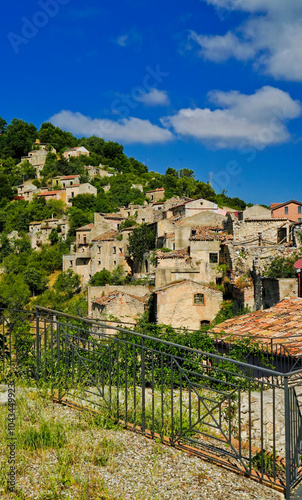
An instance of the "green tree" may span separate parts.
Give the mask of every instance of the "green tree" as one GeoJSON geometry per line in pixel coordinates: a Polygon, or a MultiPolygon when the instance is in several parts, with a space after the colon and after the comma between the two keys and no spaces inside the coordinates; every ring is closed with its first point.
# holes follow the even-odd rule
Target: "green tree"
{"type": "Polygon", "coordinates": [[[110,272],[104,268],[102,270],[94,274],[90,279],[89,283],[93,286],[103,286],[107,284],[110,284],[112,280],[112,276],[110,272]]]}
{"type": "Polygon", "coordinates": [[[55,290],[59,292],[63,292],[69,298],[70,298],[75,294],[79,287],[81,282],[80,280],[80,276],[72,271],[71,269],[70,269],[65,272],[60,273],[54,285],[55,290]]]}
{"type": "Polygon", "coordinates": [[[46,288],[47,283],[47,279],[44,273],[38,269],[32,267],[28,267],[23,273],[23,279],[25,283],[29,288],[33,295],[33,296],[43,292],[46,288]]]}
{"type": "Polygon", "coordinates": [[[59,127],[56,127],[52,124],[48,122],[44,122],[41,126],[39,133],[39,138],[42,144],[50,144],[59,152],[66,148],[74,147],[78,145],[78,140],[69,132],[62,131],[59,127]]]}
{"type": "Polygon", "coordinates": [[[293,264],[302,256],[298,254],[296,254],[288,258],[282,257],[275,257],[271,262],[271,263],[266,266],[264,272],[265,276],[272,278],[296,278],[297,274],[293,264]]]}
{"type": "Polygon", "coordinates": [[[6,129],[7,123],[1,116],[0,119],[0,133],[1,135],[5,133],[6,129]]]}
{"type": "Polygon", "coordinates": [[[4,199],[8,200],[12,200],[14,196],[14,192],[9,183],[7,178],[4,174],[0,174],[0,201],[2,201],[4,199]]]}
{"type": "Polygon", "coordinates": [[[80,194],[73,198],[72,201],[72,206],[84,212],[88,211],[89,212],[94,212],[96,209],[96,197],[92,194],[84,193],[86,194],[80,194]]]}
{"type": "Polygon", "coordinates": [[[1,307],[8,308],[16,309],[20,309],[24,307],[28,302],[31,296],[31,292],[29,286],[25,283],[21,274],[5,274],[1,277],[0,284],[0,301],[1,307]]]}
{"type": "Polygon", "coordinates": [[[14,118],[11,122],[7,127],[5,132],[3,136],[4,140],[3,149],[4,154],[15,158],[19,159],[24,156],[31,150],[33,142],[34,142],[37,136],[37,130],[35,126],[31,123],[29,124],[22,120],[16,119],[14,118]]]}
{"type": "Polygon", "coordinates": [[[69,217],[69,234],[71,237],[75,236],[76,230],[81,227],[85,226],[93,221],[93,213],[85,212],[75,207],[71,207],[68,211],[69,217]]]}
{"type": "Polygon", "coordinates": [[[128,249],[129,253],[132,257],[135,263],[140,263],[143,261],[144,253],[150,250],[155,248],[155,235],[154,230],[147,224],[145,223],[138,227],[133,230],[129,237],[129,242],[128,249]]]}

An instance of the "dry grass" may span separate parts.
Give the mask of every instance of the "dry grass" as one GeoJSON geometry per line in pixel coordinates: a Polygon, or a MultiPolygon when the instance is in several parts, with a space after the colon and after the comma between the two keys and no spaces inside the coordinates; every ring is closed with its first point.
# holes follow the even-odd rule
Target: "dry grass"
{"type": "MultiPolygon", "coordinates": [[[[17,450],[17,492],[9,492],[7,488],[8,461],[9,449],[5,446],[1,447],[0,458],[0,499],[30,499],[53,500],[63,498],[79,500],[86,499],[109,500],[115,500],[120,497],[109,493],[99,472],[102,467],[115,467],[114,458],[121,447],[115,441],[106,437],[99,428],[93,417],[79,412],[73,412],[53,404],[46,393],[40,395],[34,390],[27,390],[23,389],[17,398],[16,424],[17,450]]],[[[5,444],[9,443],[6,427],[7,408],[3,405],[0,409],[0,441],[5,444]]]]}
{"type": "Polygon", "coordinates": [[[282,498],[279,494],[245,478],[189,455],[113,425],[111,419],[95,416],[53,403],[47,391],[38,393],[35,389],[21,388],[17,395],[16,427],[17,447],[17,489],[14,493],[7,491],[8,456],[7,409],[5,405],[0,406],[0,442],[5,444],[0,448],[0,498],[4,500],[57,500],[61,499],[80,500],[170,500],[238,500],[238,498],[250,500],[276,500],[282,498]]]}

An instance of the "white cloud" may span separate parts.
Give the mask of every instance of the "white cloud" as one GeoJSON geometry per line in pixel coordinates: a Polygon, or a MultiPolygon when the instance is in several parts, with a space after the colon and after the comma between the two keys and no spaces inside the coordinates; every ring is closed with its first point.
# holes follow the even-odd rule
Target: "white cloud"
{"type": "Polygon", "coordinates": [[[230,148],[241,147],[243,143],[256,146],[261,149],[267,146],[285,142],[290,139],[290,134],[284,123],[288,120],[300,116],[302,112],[302,107],[299,101],[294,101],[288,93],[276,88],[267,86],[258,90],[255,94],[249,95],[241,94],[237,91],[227,92],[214,91],[209,94],[209,100],[221,109],[212,110],[208,108],[182,109],[176,114],[162,119],[162,124],[167,127],[172,127],[177,134],[194,138],[218,148],[230,148]]]}
{"type": "Polygon", "coordinates": [[[116,39],[116,43],[121,46],[124,47],[127,45],[128,37],[127,33],[126,35],[122,35],[120,36],[116,39]]]}
{"type": "Polygon", "coordinates": [[[262,70],[277,79],[302,81],[302,52],[300,48],[302,44],[302,0],[202,0],[215,7],[236,11],[243,11],[249,14],[247,20],[233,31],[227,32],[224,36],[212,35],[207,36],[193,32],[189,36],[199,45],[199,54],[210,61],[220,62],[232,57],[240,61],[253,60],[255,68],[262,70]]]}
{"type": "Polygon", "coordinates": [[[246,12],[262,12],[266,11],[273,12],[286,12],[290,15],[298,11],[302,11],[301,0],[202,0],[211,5],[220,8],[230,10],[240,10],[246,12]]]}
{"type": "Polygon", "coordinates": [[[135,143],[145,144],[164,143],[173,139],[173,134],[168,130],[153,124],[148,120],[144,120],[132,117],[122,119],[118,121],[114,121],[109,119],[93,119],[78,112],[73,112],[64,110],[59,113],[51,117],[49,121],[56,126],[69,131],[76,135],[87,136],[95,135],[103,138],[109,140],[119,141],[126,144],[135,143]]]}
{"type": "Polygon", "coordinates": [[[241,61],[245,61],[252,58],[255,54],[255,49],[251,44],[242,42],[233,34],[229,32],[224,36],[207,36],[199,35],[193,31],[192,31],[189,38],[196,42],[201,47],[200,54],[207,59],[216,62],[221,62],[233,57],[241,61]]]}
{"type": "Polygon", "coordinates": [[[121,34],[117,38],[112,41],[117,44],[121,47],[135,46],[140,49],[142,41],[142,37],[140,33],[135,29],[137,28],[132,28],[129,32],[121,34]]]}
{"type": "Polygon", "coordinates": [[[160,106],[169,105],[170,101],[167,92],[162,90],[163,91],[154,88],[147,92],[142,92],[142,95],[135,100],[139,101],[148,106],[160,106]]]}

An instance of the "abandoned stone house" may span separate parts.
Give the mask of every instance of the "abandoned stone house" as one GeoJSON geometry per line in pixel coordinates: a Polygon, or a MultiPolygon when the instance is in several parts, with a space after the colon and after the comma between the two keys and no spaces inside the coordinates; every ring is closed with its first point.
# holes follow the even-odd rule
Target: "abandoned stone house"
{"type": "Polygon", "coordinates": [[[110,229],[106,231],[100,231],[100,227],[95,228],[93,223],[76,230],[76,241],[75,250],[73,249],[71,254],[63,256],[63,271],[71,269],[80,276],[83,283],[87,283],[91,276],[100,271],[104,268],[111,272],[119,266],[123,267],[126,274],[131,272],[131,263],[128,258],[127,251],[128,241],[132,228],[126,229],[119,231],[115,229],[110,229]]]}
{"type": "Polygon", "coordinates": [[[211,322],[217,314],[223,301],[223,295],[221,291],[211,286],[188,279],[185,279],[180,281],[176,281],[155,290],[154,310],[157,323],[162,324],[171,325],[176,328],[181,327],[197,330],[202,326],[211,322]]]}
{"type": "Polygon", "coordinates": [[[120,231],[111,230],[105,233],[95,237],[92,241],[91,250],[91,275],[93,275],[104,268],[111,272],[119,266],[123,267],[126,274],[131,272],[130,262],[128,258],[127,249],[129,239],[129,235],[132,231],[132,228],[126,228],[120,231]]]}
{"type": "Polygon", "coordinates": [[[49,237],[53,229],[56,229],[64,242],[66,239],[69,228],[69,222],[67,218],[58,219],[56,218],[52,218],[50,219],[46,219],[42,221],[38,222],[34,221],[29,224],[29,234],[31,246],[34,250],[38,249],[41,245],[49,243],[49,237]]]}
{"type": "Polygon", "coordinates": [[[65,189],[66,193],[66,197],[65,201],[67,206],[72,206],[72,199],[77,196],[81,194],[90,194],[94,196],[97,196],[97,188],[96,188],[89,183],[77,184],[75,182],[75,184],[67,186],[67,184],[65,189]]]}
{"type": "MultiPolygon", "coordinates": [[[[220,277],[220,272],[218,268],[220,261],[220,249],[223,242],[230,240],[232,236],[226,234],[223,230],[223,226],[197,226],[191,225],[195,222],[196,216],[188,218],[192,219],[188,225],[178,226],[175,225],[173,233],[165,233],[165,237],[164,242],[170,244],[177,241],[183,243],[186,247],[167,252],[156,252],[157,262],[157,266],[155,270],[155,280],[156,286],[163,286],[172,281],[183,278],[186,276],[198,281],[207,282],[216,282],[220,277]]],[[[208,224],[209,219],[205,217],[206,212],[202,213],[208,224]]]]}
{"type": "Polygon", "coordinates": [[[101,164],[100,163],[99,167],[92,166],[90,165],[84,166],[85,171],[88,173],[90,179],[91,179],[97,176],[102,178],[105,177],[111,177],[115,174],[113,172],[109,172],[102,167],[105,167],[101,164]]]}
{"type": "Polygon", "coordinates": [[[69,150],[64,151],[63,155],[67,160],[71,157],[78,157],[83,155],[89,157],[90,153],[89,152],[85,147],[81,146],[80,147],[76,147],[68,149],[69,150]]]}
{"type": "Polygon", "coordinates": [[[29,202],[33,200],[34,194],[37,194],[39,191],[37,187],[29,181],[27,181],[17,187],[18,191],[18,194],[19,200],[21,196],[24,200],[29,201],[29,202]]]}
{"type": "Polygon", "coordinates": [[[249,217],[242,215],[242,220],[231,214],[229,214],[226,226],[229,233],[233,235],[234,242],[244,241],[253,243],[257,241],[274,245],[280,243],[290,242],[291,238],[291,228],[294,223],[287,218],[272,218],[271,216],[266,218],[262,215],[258,217],[249,217]]]}
{"type": "Polygon", "coordinates": [[[88,287],[88,308],[89,316],[95,319],[118,319],[125,322],[136,322],[140,315],[147,311],[149,298],[153,292],[150,314],[158,324],[169,324],[176,328],[183,327],[197,330],[203,325],[208,324],[216,317],[222,302],[222,292],[208,285],[189,279],[183,279],[169,284],[164,287],[156,288],[152,293],[152,287],[142,286],[133,286],[129,285],[116,287],[107,285],[103,287],[88,287]]]}
{"type": "Polygon", "coordinates": [[[146,306],[146,301],[144,298],[138,297],[120,290],[114,290],[103,296],[92,299],[92,316],[94,319],[111,320],[118,320],[122,322],[136,323],[139,317],[144,314],[146,306]]]}
{"type": "Polygon", "coordinates": [[[194,200],[188,200],[178,205],[171,207],[172,215],[174,217],[188,217],[199,214],[204,211],[218,211],[218,205],[210,201],[201,198],[194,200]]]}
{"type": "Polygon", "coordinates": [[[183,249],[181,250],[176,250],[169,252],[156,251],[156,256],[157,264],[155,270],[155,284],[156,288],[162,287],[172,282],[187,279],[199,281],[200,277],[200,270],[198,266],[194,264],[189,254],[188,249],[183,249]]]}
{"type": "Polygon", "coordinates": [[[29,152],[27,156],[21,157],[21,161],[28,161],[35,169],[36,173],[36,177],[39,178],[46,161],[47,152],[56,153],[56,149],[51,145],[41,144],[38,138],[32,146],[33,150],[29,152]]]}
{"type": "MultiPolygon", "coordinates": [[[[41,192],[37,195],[38,199],[43,197],[47,202],[51,199],[62,200],[68,207],[72,206],[71,200],[75,197],[80,194],[91,194],[95,196],[97,195],[97,189],[89,183],[84,183],[82,184],[73,184],[66,185],[66,187],[62,189],[60,188],[56,190],[49,190],[41,192]]],[[[67,184],[69,183],[66,181],[67,184]]]]}
{"type": "Polygon", "coordinates": [[[148,199],[153,202],[156,202],[164,199],[165,193],[165,189],[163,188],[156,188],[158,189],[151,190],[146,192],[145,194],[148,199]]]}

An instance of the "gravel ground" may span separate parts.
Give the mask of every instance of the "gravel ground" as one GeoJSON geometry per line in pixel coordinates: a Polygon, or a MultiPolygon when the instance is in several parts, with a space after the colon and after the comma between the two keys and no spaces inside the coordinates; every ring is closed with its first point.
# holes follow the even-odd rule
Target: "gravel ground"
{"type": "Polygon", "coordinates": [[[248,479],[180,451],[160,444],[129,431],[115,432],[110,431],[110,436],[123,445],[123,450],[114,458],[118,466],[117,469],[102,471],[102,476],[112,491],[116,491],[124,500],[142,499],[189,500],[205,499],[222,500],[255,499],[260,500],[285,498],[281,494],[248,479]]]}
{"type": "MultiPolygon", "coordinates": [[[[47,401],[41,411],[51,422],[63,422],[68,429],[68,444],[64,450],[65,456],[69,450],[74,453],[75,446],[78,446],[78,459],[70,461],[70,477],[76,478],[77,489],[81,482],[98,479],[107,489],[110,496],[103,496],[97,487],[86,496],[76,496],[72,484],[57,496],[47,496],[48,480],[57,481],[54,470],[58,470],[61,452],[51,449],[21,455],[23,464],[17,477],[18,487],[26,499],[47,499],[62,498],[69,499],[80,498],[99,500],[103,499],[134,500],[234,500],[242,499],[269,500],[285,499],[283,495],[267,487],[196,457],[144,437],[133,432],[118,428],[105,429],[101,427],[90,428],[89,419],[86,413],[56,404],[47,401]],[[110,456],[106,463],[100,465],[95,460],[97,447],[105,442],[110,444],[109,450],[110,456]]],[[[26,404],[34,411],[36,402],[34,394],[32,401],[29,394],[26,398],[26,404]]],[[[16,498],[4,494],[1,498],[16,498]]]]}

